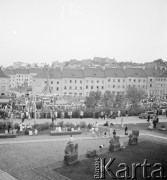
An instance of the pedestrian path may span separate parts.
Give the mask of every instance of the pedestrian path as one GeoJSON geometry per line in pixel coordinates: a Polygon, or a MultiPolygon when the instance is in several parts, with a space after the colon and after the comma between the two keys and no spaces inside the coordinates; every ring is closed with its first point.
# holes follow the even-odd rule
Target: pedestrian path
{"type": "MultiPolygon", "coordinates": [[[[53,138],[49,138],[46,136],[45,138],[41,139],[40,135],[39,138],[33,139],[32,138],[24,140],[22,138],[15,140],[11,139],[13,140],[6,140],[6,139],[2,141],[0,141],[0,143],[1,145],[6,144],[13,144],[28,143],[49,142],[55,142],[68,141],[69,139],[69,137],[65,137],[53,138]]],[[[106,137],[94,137],[86,136],[88,137],[83,136],[85,137],[76,137],[73,139],[78,140],[88,140],[107,139],[112,138],[108,136],[106,137]]],[[[159,135],[151,133],[140,133],[140,136],[146,136],[150,137],[155,138],[166,140],[167,140],[167,136],[165,137],[162,135],[164,134],[160,135],[159,135]]],[[[119,136],[122,138],[127,137],[126,135],[120,134],[119,136]]]]}

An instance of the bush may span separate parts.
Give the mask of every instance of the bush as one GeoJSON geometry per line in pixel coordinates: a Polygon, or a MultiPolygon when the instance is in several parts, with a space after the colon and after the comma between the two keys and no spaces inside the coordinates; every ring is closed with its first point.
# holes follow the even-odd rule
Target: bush
{"type": "Polygon", "coordinates": [[[138,116],[140,114],[145,112],[145,109],[143,109],[139,107],[136,107],[128,109],[128,116],[138,116]]]}
{"type": "Polygon", "coordinates": [[[86,109],[84,113],[84,118],[93,118],[93,114],[94,110],[91,108],[87,109],[86,109]]]}
{"type": "Polygon", "coordinates": [[[86,128],[87,126],[87,124],[83,121],[79,123],[80,128],[86,128]]]}
{"type": "Polygon", "coordinates": [[[80,116],[80,110],[76,110],[74,111],[73,112],[72,117],[75,118],[79,118],[80,116]]]}
{"type": "MultiPolygon", "coordinates": [[[[46,124],[37,124],[37,126],[35,125],[38,130],[38,131],[51,130],[51,127],[49,123],[44,123],[46,124]]],[[[33,127],[34,129],[34,126],[33,127]]]]}
{"type": "Polygon", "coordinates": [[[61,121],[58,123],[58,127],[59,125],[62,129],[64,127],[64,123],[65,122],[61,121]]]}
{"type": "Polygon", "coordinates": [[[19,129],[20,128],[18,123],[15,123],[14,125],[15,129],[19,129]]]}
{"type": "Polygon", "coordinates": [[[109,126],[108,121],[105,123],[104,122],[104,126],[109,126]]]}
{"type": "Polygon", "coordinates": [[[4,122],[0,122],[0,130],[4,130],[4,122]]]}
{"type": "Polygon", "coordinates": [[[64,127],[68,127],[66,128],[71,127],[71,123],[68,122],[64,124],[64,127]]]}
{"type": "Polygon", "coordinates": [[[34,129],[38,129],[38,124],[35,124],[31,127],[34,129]]]}

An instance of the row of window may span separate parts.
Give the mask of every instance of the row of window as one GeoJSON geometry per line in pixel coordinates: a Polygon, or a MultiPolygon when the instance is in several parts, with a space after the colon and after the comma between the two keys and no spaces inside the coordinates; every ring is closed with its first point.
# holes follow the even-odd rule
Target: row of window
{"type": "Polygon", "coordinates": [[[135,87],[138,88],[136,87],[141,88],[146,88],[146,86],[144,85],[129,85],[129,87],[135,87]]]}
{"type": "MultiPolygon", "coordinates": [[[[94,86],[90,86],[90,88],[92,91],[95,87],[94,86]]],[[[96,86],[96,89],[100,89],[100,86],[96,86]]],[[[86,89],[89,89],[89,86],[87,84],[86,89]]],[[[101,86],[101,89],[104,89],[104,86],[101,86]]]]}
{"type": "Polygon", "coordinates": [[[165,86],[167,84],[158,83],[158,86],[165,86]]]}
{"type": "MultiPolygon", "coordinates": [[[[56,87],[56,91],[59,91],[61,89],[58,87],[56,87]]],[[[53,90],[53,87],[51,87],[51,90],[53,90]]]]}
{"type": "MultiPolygon", "coordinates": [[[[75,90],[79,89],[77,90],[82,90],[82,87],[78,87],[78,89],[76,85],[75,87],[75,90]]],[[[68,89],[67,86],[64,86],[64,90],[67,90],[68,89]]],[[[72,86],[69,86],[69,89],[72,90],[72,86]]]]}
{"type": "MultiPolygon", "coordinates": [[[[121,80],[119,79],[117,79],[117,82],[121,82],[121,80]]],[[[108,82],[111,82],[111,79],[108,79],[108,82]]],[[[115,78],[114,80],[113,78],[113,82],[116,82],[115,78]]],[[[122,82],[125,82],[125,79],[123,79],[122,82]]]]}
{"type": "MultiPolygon", "coordinates": [[[[142,80],[138,79],[139,80],[135,79],[129,79],[129,82],[142,82],[142,80]]],[[[147,80],[143,80],[143,83],[147,82],[145,81],[147,80]]]]}
{"type": "Polygon", "coordinates": [[[80,93],[71,93],[73,92],[68,93],[64,92],[64,95],[68,95],[72,96],[70,95],[79,96],[77,95],[81,96],[84,94],[80,93]]]}
{"type": "MultiPolygon", "coordinates": [[[[17,81],[28,81],[28,79],[17,79],[17,81]]],[[[13,81],[14,81],[14,80],[13,79],[13,81]]]]}
{"type": "MultiPolygon", "coordinates": [[[[86,83],[90,83],[88,82],[93,83],[100,83],[100,81],[103,85],[104,84],[104,80],[101,81],[97,80],[89,80],[91,81],[87,80],[86,79],[86,83]]],[[[74,83],[72,82],[77,83],[78,81],[81,85],[83,82],[82,80],[69,80],[69,83],[74,83]]],[[[142,82],[142,80],[138,79],[139,80],[133,79],[134,80],[132,81],[132,79],[129,79],[129,82],[137,82],[142,82]]],[[[121,82],[121,79],[116,79],[118,80],[114,79],[113,78],[113,82],[121,82]]],[[[66,80],[64,80],[64,83],[68,83],[68,81],[66,80]]],[[[108,82],[111,82],[111,79],[108,79],[108,82]]],[[[147,81],[145,80],[143,80],[143,84],[144,83],[147,81]]],[[[122,82],[125,82],[125,79],[123,79],[122,82]]],[[[51,84],[53,84],[53,81],[51,81],[51,84]]],[[[56,83],[59,84],[58,80],[56,83]]],[[[152,81],[152,79],[149,80],[152,81]]],[[[44,82],[47,83],[47,81],[44,82]]]]}
{"type": "Polygon", "coordinates": [[[165,77],[164,79],[160,78],[155,80],[158,81],[166,81],[165,77]]]}
{"type": "MultiPolygon", "coordinates": [[[[53,84],[53,81],[49,82],[52,84],[53,84]]],[[[59,81],[55,82],[58,84],[59,84],[59,81]]],[[[44,82],[47,83],[47,81],[44,82]]]]}
{"type": "Polygon", "coordinates": [[[118,85],[119,86],[114,85],[112,86],[108,85],[109,88],[112,88],[110,87],[114,88],[118,87],[116,88],[122,88],[120,87],[125,88],[125,87],[123,84],[122,86],[118,85]]]}
{"type": "MultiPolygon", "coordinates": [[[[26,77],[25,75],[17,75],[17,77],[24,77],[24,76],[27,78],[28,78],[27,74],[26,77]]],[[[14,76],[13,75],[13,77],[14,77],[14,76]]]]}
{"type": "MultiPolygon", "coordinates": [[[[79,81],[75,80],[69,80],[69,82],[70,83],[74,83],[72,82],[77,83],[78,81],[81,85],[82,84],[82,80],[77,80],[79,81]]],[[[67,83],[68,81],[66,80],[64,80],[64,83],[67,83]]]]}

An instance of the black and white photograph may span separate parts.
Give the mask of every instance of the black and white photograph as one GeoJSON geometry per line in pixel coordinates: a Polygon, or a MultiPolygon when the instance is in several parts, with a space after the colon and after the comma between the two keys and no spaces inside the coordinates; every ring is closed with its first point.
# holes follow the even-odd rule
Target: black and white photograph
{"type": "Polygon", "coordinates": [[[129,179],[144,180],[167,179],[167,0],[0,0],[0,180],[62,180],[129,179]]]}

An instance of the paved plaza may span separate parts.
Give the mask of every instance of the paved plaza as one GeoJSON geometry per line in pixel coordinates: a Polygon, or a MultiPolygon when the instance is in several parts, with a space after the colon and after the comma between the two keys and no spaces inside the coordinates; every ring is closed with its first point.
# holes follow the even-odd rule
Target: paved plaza
{"type": "MultiPolygon", "coordinates": [[[[69,139],[69,136],[59,136],[41,135],[39,136],[19,136],[14,139],[0,139],[0,148],[1,146],[0,157],[1,161],[0,166],[1,171],[0,176],[0,180],[6,180],[3,178],[4,174],[8,180],[13,180],[15,178],[19,180],[45,180],[49,178],[43,176],[43,175],[35,171],[40,167],[47,166],[51,165],[55,167],[57,163],[63,161],[64,157],[64,151],[67,143],[69,139]],[[9,179],[9,175],[15,177],[12,179],[12,177],[9,179]]],[[[110,137],[95,138],[91,136],[91,133],[83,134],[74,136],[74,140],[79,146],[79,156],[83,156],[89,150],[99,149],[99,145],[104,144],[106,148],[109,147],[109,141],[110,137]]],[[[151,132],[143,130],[144,131],[140,131],[140,138],[145,140],[154,141],[157,143],[167,143],[167,135],[151,132]]],[[[66,119],[63,121],[77,122],[84,121],[87,123],[93,123],[97,121],[102,124],[107,121],[120,124],[122,119],[118,118],[116,120],[86,119],[66,119]]],[[[124,117],[125,124],[134,123],[144,123],[147,121],[144,119],[140,119],[137,117],[124,117]]],[[[124,135],[124,130],[117,130],[117,135],[121,136],[121,140],[124,144],[128,142],[128,137],[124,135]]],[[[51,119],[38,119],[37,123],[51,122],[51,119]]],[[[160,116],[160,122],[166,122],[167,120],[165,116],[160,116]]],[[[33,123],[33,120],[26,120],[25,123],[29,122],[33,123]]],[[[18,122],[21,120],[14,120],[14,122],[18,122]]],[[[60,118],[58,121],[62,121],[60,118]]],[[[63,177],[59,177],[60,180],[63,177]]]]}

